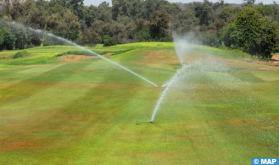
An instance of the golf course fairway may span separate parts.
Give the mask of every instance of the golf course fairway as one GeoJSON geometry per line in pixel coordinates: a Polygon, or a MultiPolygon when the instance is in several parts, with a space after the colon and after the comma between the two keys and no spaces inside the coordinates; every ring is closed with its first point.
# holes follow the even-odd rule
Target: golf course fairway
{"type": "Polygon", "coordinates": [[[160,87],[155,87],[142,79],[106,61],[96,57],[86,57],[65,52],[77,52],[81,50],[73,46],[59,46],[39,47],[28,49],[22,58],[12,59],[13,55],[20,51],[0,51],[0,164],[108,164],[161,164],[251,164],[251,158],[262,157],[279,157],[279,96],[279,67],[260,64],[247,60],[250,56],[240,52],[229,50],[224,50],[203,46],[191,46],[191,50],[185,56],[185,65],[189,61],[202,60],[208,58],[225,67],[230,68],[225,71],[199,71],[190,78],[181,86],[172,86],[161,104],[154,121],[150,124],[150,119],[156,104],[164,89],[162,85],[168,82],[181,66],[177,57],[173,43],[161,43],[153,42],[127,44],[110,47],[103,47],[99,45],[90,49],[146,78],[160,87]],[[222,76],[228,77],[238,81],[220,81],[222,76]]]}

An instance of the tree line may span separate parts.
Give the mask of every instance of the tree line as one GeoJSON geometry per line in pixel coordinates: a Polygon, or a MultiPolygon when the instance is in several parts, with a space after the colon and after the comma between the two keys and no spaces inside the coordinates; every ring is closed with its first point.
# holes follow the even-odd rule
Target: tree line
{"type": "MultiPolygon", "coordinates": [[[[226,3],[222,0],[215,3],[205,0],[203,2],[181,3],[171,3],[166,0],[112,0],[112,5],[105,1],[98,6],[85,6],[82,0],[52,0],[48,1],[44,0],[0,0],[2,9],[0,16],[4,21],[15,21],[36,29],[42,29],[59,36],[80,44],[90,46],[102,43],[106,46],[135,42],[152,41],[171,42],[173,33],[183,36],[191,33],[201,43],[205,45],[217,47],[227,46],[240,49],[253,55],[258,55],[264,57],[269,57],[273,52],[277,51],[278,43],[278,35],[279,9],[277,4],[265,5],[262,3],[255,5],[255,0],[244,0],[244,3],[238,6],[226,3]]],[[[32,33],[25,28],[16,25],[10,26],[3,21],[0,25],[0,49],[22,49],[42,45],[64,44],[41,35],[32,33]]]]}

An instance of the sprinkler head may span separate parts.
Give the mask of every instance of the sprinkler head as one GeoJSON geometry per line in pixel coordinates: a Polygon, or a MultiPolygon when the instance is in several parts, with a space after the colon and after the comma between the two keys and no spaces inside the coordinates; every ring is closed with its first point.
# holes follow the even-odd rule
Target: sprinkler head
{"type": "Polygon", "coordinates": [[[152,123],[152,121],[149,122],[152,123]]]}

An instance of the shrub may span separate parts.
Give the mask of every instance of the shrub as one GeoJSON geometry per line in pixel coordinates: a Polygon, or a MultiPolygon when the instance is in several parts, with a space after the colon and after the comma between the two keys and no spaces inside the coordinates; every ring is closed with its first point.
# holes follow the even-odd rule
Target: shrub
{"type": "Polygon", "coordinates": [[[172,37],[165,37],[163,41],[164,42],[172,42],[173,41],[172,37]]]}
{"type": "Polygon", "coordinates": [[[275,51],[273,52],[279,52],[279,43],[277,41],[275,51]]]}
{"type": "Polygon", "coordinates": [[[213,46],[218,47],[219,45],[219,40],[217,36],[217,34],[203,34],[203,44],[208,46],[212,46],[213,48],[213,46]]]}
{"type": "Polygon", "coordinates": [[[14,57],[11,58],[15,59],[23,57],[23,55],[27,53],[26,51],[21,51],[19,52],[12,56],[14,57]]]}
{"type": "Polygon", "coordinates": [[[67,53],[60,53],[62,54],[57,54],[56,57],[60,57],[64,55],[67,55],[67,53]]]}
{"type": "Polygon", "coordinates": [[[89,55],[89,56],[94,54],[90,53],[92,52],[86,51],[68,51],[67,54],[81,55],[89,55]]]}
{"type": "Polygon", "coordinates": [[[139,34],[139,39],[141,42],[145,42],[150,40],[151,38],[150,30],[146,29],[144,29],[140,31],[139,34]]]}
{"type": "Polygon", "coordinates": [[[88,51],[67,51],[69,52],[60,53],[62,54],[57,54],[56,57],[60,57],[61,56],[70,54],[77,55],[85,55],[90,56],[94,55],[94,54],[88,51]]]}
{"type": "Polygon", "coordinates": [[[113,45],[117,45],[117,43],[116,39],[112,38],[107,38],[109,39],[105,39],[104,42],[104,47],[113,46],[113,45]]]}
{"type": "Polygon", "coordinates": [[[110,38],[110,36],[108,32],[107,31],[107,34],[101,37],[102,43],[103,45],[105,41],[106,40],[110,38]]]}

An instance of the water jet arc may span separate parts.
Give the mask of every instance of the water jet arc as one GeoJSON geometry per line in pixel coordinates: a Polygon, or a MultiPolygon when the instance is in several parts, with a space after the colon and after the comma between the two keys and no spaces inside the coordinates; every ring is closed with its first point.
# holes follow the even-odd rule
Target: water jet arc
{"type": "Polygon", "coordinates": [[[34,32],[39,33],[45,34],[49,36],[53,37],[57,39],[65,42],[71,45],[73,45],[79,48],[80,49],[87,51],[92,54],[101,58],[111,63],[112,63],[125,70],[140,78],[153,85],[156,87],[158,87],[159,86],[149,80],[132,71],[125,67],[111,60],[96,53],[88,49],[81,47],[81,46],[70,41],[61,37],[59,37],[55,35],[48,33],[42,30],[37,29],[37,30],[30,27],[26,27],[23,25],[19,23],[13,22],[9,23],[11,22],[7,22],[5,23],[11,24],[15,24],[28,29],[34,32]]]}
{"type": "Polygon", "coordinates": [[[168,83],[162,86],[162,87],[166,86],[166,87],[161,95],[161,96],[158,101],[153,112],[150,122],[152,123],[153,122],[159,108],[167,92],[170,88],[171,85],[176,81],[177,77],[180,73],[180,70],[183,70],[186,66],[187,65],[183,65],[181,69],[177,70],[176,74],[174,75],[168,83]]]}

